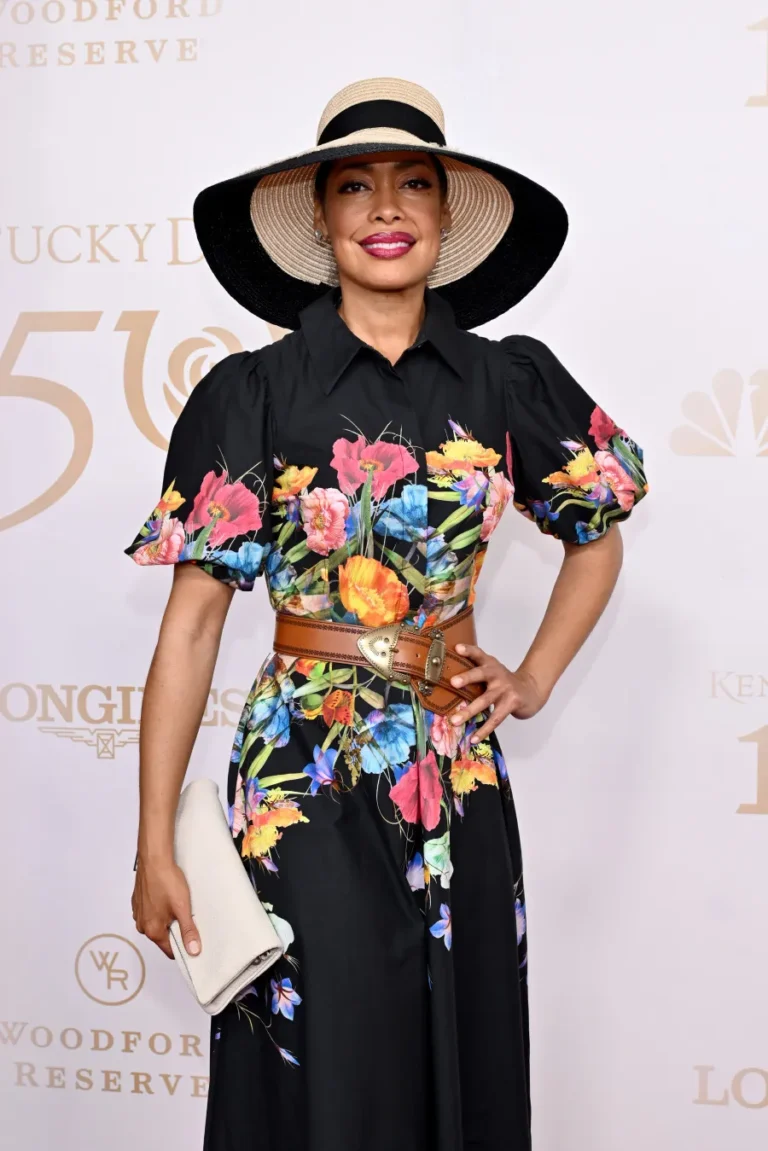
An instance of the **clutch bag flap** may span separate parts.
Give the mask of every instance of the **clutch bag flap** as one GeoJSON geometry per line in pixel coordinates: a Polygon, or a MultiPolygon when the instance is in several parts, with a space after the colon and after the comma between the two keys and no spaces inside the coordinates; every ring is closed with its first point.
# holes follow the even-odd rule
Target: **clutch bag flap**
{"type": "Polygon", "coordinates": [[[246,872],[233,839],[215,780],[202,778],[191,781],[182,791],[177,808],[174,837],[174,856],[189,885],[192,914],[201,939],[201,951],[197,956],[186,953],[177,920],[170,925],[171,948],[185,980],[200,1004],[208,1013],[215,1014],[284,953],[284,947],[246,872]]]}

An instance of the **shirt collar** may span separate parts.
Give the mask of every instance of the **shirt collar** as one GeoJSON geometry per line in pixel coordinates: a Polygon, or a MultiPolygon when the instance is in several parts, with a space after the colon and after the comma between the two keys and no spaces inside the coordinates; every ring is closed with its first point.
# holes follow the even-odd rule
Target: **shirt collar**
{"type": "MultiPolygon", "coordinates": [[[[338,313],[337,308],[341,298],[341,289],[336,285],[299,312],[301,330],[304,336],[313,365],[326,395],[330,393],[343,373],[360,351],[371,347],[353,333],[338,313]]],[[[450,303],[434,289],[425,288],[425,318],[414,344],[428,340],[445,361],[467,384],[471,383],[471,363],[463,332],[456,323],[454,310],[450,303]]]]}

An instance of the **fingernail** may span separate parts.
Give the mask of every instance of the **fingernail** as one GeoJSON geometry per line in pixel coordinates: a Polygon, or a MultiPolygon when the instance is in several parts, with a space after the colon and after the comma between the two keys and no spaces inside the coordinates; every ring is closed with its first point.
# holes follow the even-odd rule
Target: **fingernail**
{"type": "Polygon", "coordinates": [[[451,681],[452,685],[458,687],[462,685],[463,681],[461,677],[457,676],[458,677],[453,677],[451,681]]]}
{"type": "Polygon", "coordinates": [[[196,940],[191,940],[187,946],[187,950],[189,954],[196,955],[200,952],[200,943],[196,940]]]}
{"type": "Polygon", "coordinates": [[[465,650],[465,645],[463,644],[457,644],[455,648],[455,649],[459,654],[463,654],[465,650]]]}
{"type": "Polygon", "coordinates": [[[479,738],[477,735],[473,735],[470,739],[470,744],[475,744],[479,742],[479,738]]]}

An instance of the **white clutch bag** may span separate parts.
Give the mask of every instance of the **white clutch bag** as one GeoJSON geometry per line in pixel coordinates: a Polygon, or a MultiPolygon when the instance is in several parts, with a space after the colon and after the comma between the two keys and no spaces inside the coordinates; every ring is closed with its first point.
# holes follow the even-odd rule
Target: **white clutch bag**
{"type": "Polygon", "coordinates": [[[178,922],[174,920],[169,927],[171,947],[180,970],[200,1006],[211,1015],[219,1013],[246,987],[282,955],[291,940],[282,941],[269,915],[261,903],[239,856],[219,796],[218,786],[213,779],[201,778],[190,782],[181,792],[175,820],[174,856],[189,885],[192,912],[201,940],[201,951],[197,956],[186,953],[178,922]]]}

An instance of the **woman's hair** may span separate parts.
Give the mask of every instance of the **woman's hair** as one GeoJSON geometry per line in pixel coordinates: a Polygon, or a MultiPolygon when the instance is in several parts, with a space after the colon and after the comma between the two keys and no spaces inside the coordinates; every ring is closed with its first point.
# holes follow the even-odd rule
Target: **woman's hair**
{"type": "MultiPolygon", "coordinates": [[[[329,160],[320,163],[315,178],[315,194],[320,203],[324,202],[328,180],[334,161],[329,160]]],[[[435,154],[428,153],[436,171],[441,193],[443,199],[447,198],[448,185],[445,167],[435,154]]]]}

